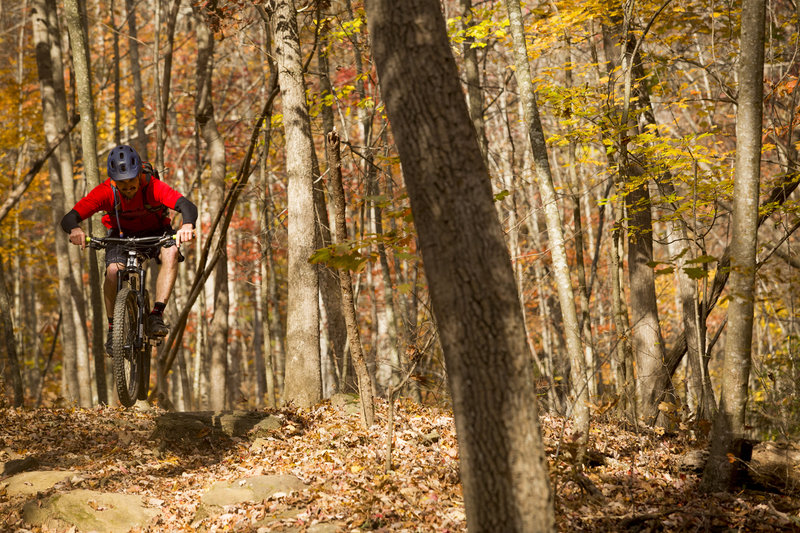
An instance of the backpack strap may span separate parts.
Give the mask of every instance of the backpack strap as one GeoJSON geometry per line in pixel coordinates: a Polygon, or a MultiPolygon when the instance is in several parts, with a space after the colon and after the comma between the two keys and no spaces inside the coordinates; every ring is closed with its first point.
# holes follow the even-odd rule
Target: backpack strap
{"type": "Polygon", "coordinates": [[[143,205],[148,212],[160,214],[162,216],[166,216],[168,211],[167,207],[162,204],[157,203],[152,196],[152,189],[151,184],[154,179],[161,180],[157,170],[153,167],[151,163],[147,161],[142,161],[142,167],[145,178],[142,183],[143,205]]]}
{"type": "Polygon", "coordinates": [[[111,185],[112,190],[113,194],[113,209],[117,224],[117,227],[120,237],[124,237],[119,216],[119,208],[121,204],[121,200],[118,195],[118,189],[113,185],[111,185]]]}

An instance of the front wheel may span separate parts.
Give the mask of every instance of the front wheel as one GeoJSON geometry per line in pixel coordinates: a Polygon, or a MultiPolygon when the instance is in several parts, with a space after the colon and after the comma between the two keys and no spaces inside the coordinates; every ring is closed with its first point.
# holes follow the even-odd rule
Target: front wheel
{"type": "Polygon", "coordinates": [[[137,350],[136,343],[138,332],[138,305],[136,293],[127,286],[118,291],[115,303],[112,336],[112,359],[115,384],[120,403],[126,407],[130,407],[137,401],[141,384],[142,363],[141,348],[137,350]]]}

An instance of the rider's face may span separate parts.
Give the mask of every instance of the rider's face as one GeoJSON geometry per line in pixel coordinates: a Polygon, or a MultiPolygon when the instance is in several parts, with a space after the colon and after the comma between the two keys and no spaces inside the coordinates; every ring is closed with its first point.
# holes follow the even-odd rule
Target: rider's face
{"type": "Polygon", "coordinates": [[[129,180],[119,181],[114,181],[115,185],[122,195],[124,197],[129,200],[132,199],[138,190],[140,185],[140,181],[138,177],[129,180]]]}

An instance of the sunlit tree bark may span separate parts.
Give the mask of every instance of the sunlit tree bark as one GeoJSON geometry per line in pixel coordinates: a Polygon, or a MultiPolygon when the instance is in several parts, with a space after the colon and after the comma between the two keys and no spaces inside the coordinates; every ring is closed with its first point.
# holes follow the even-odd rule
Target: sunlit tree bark
{"type": "MultiPolygon", "coordinates": [[[[88,30],[85,17],[81,12],[77,0],[66,0],[65,5],[66,17],[72,49],[81,120],[81,133],[84,175],[87,185],[86,190],[90,190],[100,183],[97,155],[96,127],[92,89],[92,74],[90,66],[90,52],[88,48],[88,30]]],[[[105,325],[101,289],[100,273],[95,250],[89,250],[89,284],[92,312],[92,353],[95,364],[95,373],[98,398],[101,403],[107,403],[105,372],[104,333],[105,325]]],[[[90,386],[91,382],[87,359],[85,371],[79,357],[79,376],[81,380],[86,379],[85,386],[90,386]]],[[[80,394],[90,393],[90,390],[80,394]]]]}
{"type": "Polygon", "coordinates": [[[293,0],[272,0],[265,7],[271,21],[284,120],[288,182],[288,245],[289,263],[288,268],[287,355],[283,402],[305,407],[313,405],[321,399],[320,351],[319,336],[319,282],[317,268],[308,261],[316,248],[313,187],[312,153],[314,149],[307,106],[295,6],[293,0]]]}
{"type": "MultiPolygon", "coordinates": [[[[211,167],[210,176],[206,186],[208,194],[208,216],[213,217],[221,210],[225,187],[226,158],[224,142],[217,127],[212,99],[212,81],[214,65],[214,39],[208,27],[201,8],[195,7],[198,20],[197,26],[198,44],[197,67],[197,98],[195,104],[195,112],[197,124],[208,151],[207,157],[211,167]]],[[[207,342],[210,363],[209,382],[209,406],[213,409],[222,409],[226,406],[228,343],[228,316],[229,304],[227,259],[223,253],[206,285],[206,314],[209,318],[209,338],[207,342]]],[[[213,248],[219,246],[218,241],[227,239],[225,233],[217,233],[214,237],[213,248]]]]}
{"type": "Polygon", "coordinates": [[[721,378],[720,405],[712,427],[710,456],[703,474],[702,488],[709,492],[728,489],[734,479],[738,462],[729,460],[729,454],[739,455],[736,449],[736,440],[745,437],[745,416],[751,360],[754,302],[762,135],[764,51],[766,1],[762,0],[745,0],[742,5],[739,72],[739,86],[736,121],[736,167],[733,196],[734,205],[731,240],[730,304],[728,310],[728,329],[721,378]]]}
{"type": "Polygon", "coordinates": [[[506,0],[510,23],[510,27],[514,42],[515,71],[520,97],[523,101],[523,111],[535,167],[536,178],[542,201],[553,265],[553,269],[564,326],[564,332],[571,369],[573,416],[575,420],[576,432],[580,445],[585,447],[588,440],[590,422],[588,409],[589,395],[586,369],[569,266],[567,258],[563,227],[549,163],[546,145],[531,77],[527,48],[519,0],[506,0]]]}
{"type": "MultiPolygon", "coordinates": [[[[32,13],[40,91],[42,102],[45,137],[51,144],[67,124],[66,95],[64,84],[63,57],[55,0],[33,0],[32,13]]],[[[55,238],[59,304],[63,315],[61,334],[64,357],[63,371],[64,383],[63,395],[71,400],[79,401],[79,383],[76,364],[78,353],[86,350],[86,331],[76,310],[78,303],[72,300],[76,292],[71,289],[75,286],[67,238],[55,238]]],[[[58,147],[50,162],[50,184],[53,227],[57,227],[59,217],[76,202],[73,187],[73,163],[70,143],[68,139],[58,147]]]]}

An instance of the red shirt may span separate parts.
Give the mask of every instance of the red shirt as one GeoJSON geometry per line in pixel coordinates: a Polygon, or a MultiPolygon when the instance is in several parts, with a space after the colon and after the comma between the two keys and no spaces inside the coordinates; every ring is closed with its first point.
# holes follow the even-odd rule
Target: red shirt
{"type": "Polygon", "coordinates": [[[170,219],[166,214],[164,207],[174,210],[176,202],[183,196],[160,180],[151,178],[149,184],[141,186],[132,199],[128,200],[113,188],[109,179],[94,188],[73,207],[83,221],[99,211],[106,211],[101,220],[104,226],[110,229],[121,230],[123,234],[154,230],[170,226],[170,219]],[[115,213],[115,200],[118,204],[115,213]]]}

